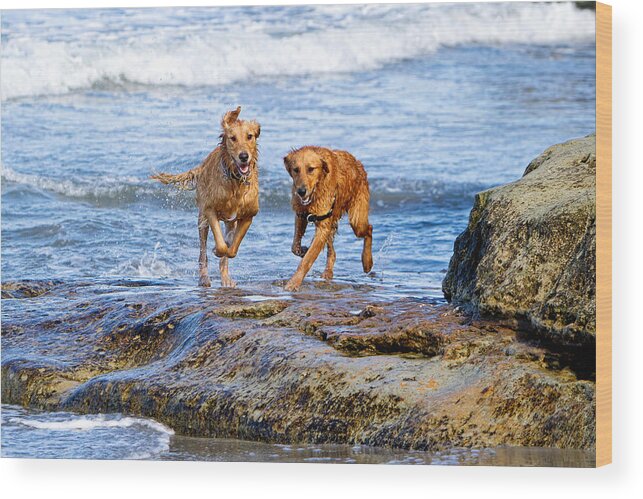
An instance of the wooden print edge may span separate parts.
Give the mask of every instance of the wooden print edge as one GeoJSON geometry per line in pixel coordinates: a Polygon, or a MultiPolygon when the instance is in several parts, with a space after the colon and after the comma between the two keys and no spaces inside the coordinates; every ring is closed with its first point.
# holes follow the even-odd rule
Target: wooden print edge
{"type": "Polygon", "coordinates": [[[596,9],[596,175],[596,222],[597,226],[596,255],[596,466],[602,466],[612,462],[612,275],[612,200],[611,196],[612,186],[612,6],[596,2],[596,9]]]}

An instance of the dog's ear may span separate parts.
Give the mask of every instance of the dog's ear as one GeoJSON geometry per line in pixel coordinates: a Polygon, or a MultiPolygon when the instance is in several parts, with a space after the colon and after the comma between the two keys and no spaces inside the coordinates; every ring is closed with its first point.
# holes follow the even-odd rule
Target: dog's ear
{"type": "Polygon", "coordinates": [[[237,121],[239,115],[241,111],[241,107],[239,106],[233,111],[228,111],[223,117],[221,123],[221,127],[224,129],[230,126],[236,121],[237,121]]]}
{"type": "Polygon", "coordinates": [[[253,127],[253,132],[255,136],[255,138],[259,138],[261,132],[261,128],[260,124],[255,121],[252,121],[251,123],[253,127]]]}
{"type": "Polygon", "coordinates": [[[322,149],[322,150],[317,151],[317,155],[320,161],[320,165],[325,175],[329,174],[333,165],[333,157],[327,151],[322,149]]]}
{"type": "Polygon", "coordinates": [[[285,156],[283,159],[284,164],[285,168],[288,173],[288,174],[292,176],[291,171],[291,165],[288,156],[285,156]]]}

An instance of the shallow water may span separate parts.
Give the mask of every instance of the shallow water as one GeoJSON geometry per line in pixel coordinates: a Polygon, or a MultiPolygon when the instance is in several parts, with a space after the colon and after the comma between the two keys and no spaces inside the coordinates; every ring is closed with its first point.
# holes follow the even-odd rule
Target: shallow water
{"type": "MultiPolygon", "coordinates": [[[[594,14],[567,3],[330,6],[8,11],[2,12],[2,279],[153,278],[185,286],[196,285],[198,244],[193,193],[178,192],[147,180],[153,171],[180,171],[197,165],[218,142],[219,118],[225,110],[243,105],[242,116],[261,122],[261,209],[230,269],[234,278],[260,300],[263,285],[291,276],[299,261],[290,251],[293,221],[289,205],[289,179],[280,160],[289,148],[312,143],[350,150],[365,164],[371,184],[374,264],[372,275],[361,274],[361,244],[344,221],[337,236],[336,280],[368,287],[370,293],[389,298],[404,296],[441,299],[441,282],[457,235],[465,228],[475,192],[519,178],[530,160],[552,144],[595,131],[594,14]]],[[[306,446],[300,453],[277,446],[159,436],[151,425],[119,416],[87,416],[97,427],[88,431],[40,429],[7,420],[3,412],[3,456],[50,451],[42,457],[132,457],[140,446],[154,459],[232,459],[289,460],[294,456],[347,462],[458,461],[474,464],[518,464],[566,462],[545,451],[458,451],[442,456],[306,446]],[[89,449],[107,440],[114,445],[89,455],[89,449]]],[[[68,415],[20,413],[16,418],[74,419],[68,415]]],[[[317,279],[325,263],[320,257],[309,278],[317,279]]]]}
{"type": "Polygon", "coordinates": [[[278,445],[227,439],[199,438],[177,436],[169,429],[151,419],[126,417],[117,414],[103,415],[80,415],[62,412],[44,413],[9,405],[2,405],[2,457],[33,458],[190,460],[230,462],[285,462],[353,464],[454,465],[488,465],[591,467],[595,465],[593,453],[587,451],[533,448],[457,449],[436,453],[398,450],[357,445],[316,445],[306,444],[278,445]]]}

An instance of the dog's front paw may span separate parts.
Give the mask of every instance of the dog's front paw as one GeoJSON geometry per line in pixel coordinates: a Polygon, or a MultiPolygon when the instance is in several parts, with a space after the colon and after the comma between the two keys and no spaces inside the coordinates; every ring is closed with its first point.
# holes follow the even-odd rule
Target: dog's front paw
{"type": "Polygon", "coordinates": [[[325,280],[332,280],[334,275],[333,271],[331,270],[326,270],[321,274],[321,278],[325,280]]]}
{"type": "Polygon", "coordinates": [[[301,284],[300,282],[296,282],[291,279],[285,286],[284,290],[291,292],[298,291],[301,284]]]}
{"type": "Polygon", "coordinates": [[[213,251],[216,257],[221,258],[229,255],[228,254],[229,249],[227,245],[221,246],[216,245],[213,251]]]}
{"type": "Polygon", "coordinates": [[[201,275],[199,281],[199,286],[204,287],[211,287],[211,282],[209,276],[205,275],[201,275]]]}
{"type": "Polygon", "coordinates": [[[293,246],[292,251],[295,255],[303,258],[307,252],[308,251],[308,247],[306,246],[297,246],[299,247],[294,247],[293,246]]]}
{"type": "Polygon", "coordinates": [[[224,287],[228,288],[232,288],[236,287],[236,282],[229,277],[225,277],[221,279],[221,286],[224,287]]]}

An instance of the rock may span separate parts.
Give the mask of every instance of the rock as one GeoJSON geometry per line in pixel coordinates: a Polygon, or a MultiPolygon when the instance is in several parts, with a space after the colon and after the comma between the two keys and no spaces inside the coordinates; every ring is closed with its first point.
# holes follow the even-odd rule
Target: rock
{"type": "Polygon", "coordinates": [[[479,193],[476,197],[467,228],[455,241],[453,254],[443,284],[443,291],[447,300],[477,314],[505,319],[545,338],[559,343],[593,345],[595,341],[595,283],[596,253],[595,178],[596,172],[595,135],[552,146],[530,163],[521,180],[479,193]]]}
{"type": "Polygon", "coordinates": [[[2,402],[50,410],[68,410],[83,413],[118,412],[155,418],[182,435],[231,438],[280,443],[342,443],[429,450],[463,447],[533,446],[588,449],[595,447],[595,385],[593,381],[593,358],[562,350],[552,350],[523,341],[520,334],[493,321],[473,321],[444,304],[408,299],[389,301],[372,298],[362,289],[334,283],[332,288],[312,282],[293,298],[268,285],[260,297],[242,290],[188,289],[156,284],[108,283],[62,283],[39,297],[3,299],[2,344],[2,402]],[[576,361],[586,357],[586,367],[576,361]]]}
{"type": "Polygon", "coordinates": [[[22,281],[20,282],[16,282],[2,283],[0,287],[1,290],[0,295],[2,299],[9,298],[32,298],[37,297],[47,292],[61,282],[57,281],[22,281]]]}
{"type": "Polygon", "coordinates": [[[594,1],[575,1],[574,3],[577,8],[581,10],[596,10],[596,2],[594,1]]]}

